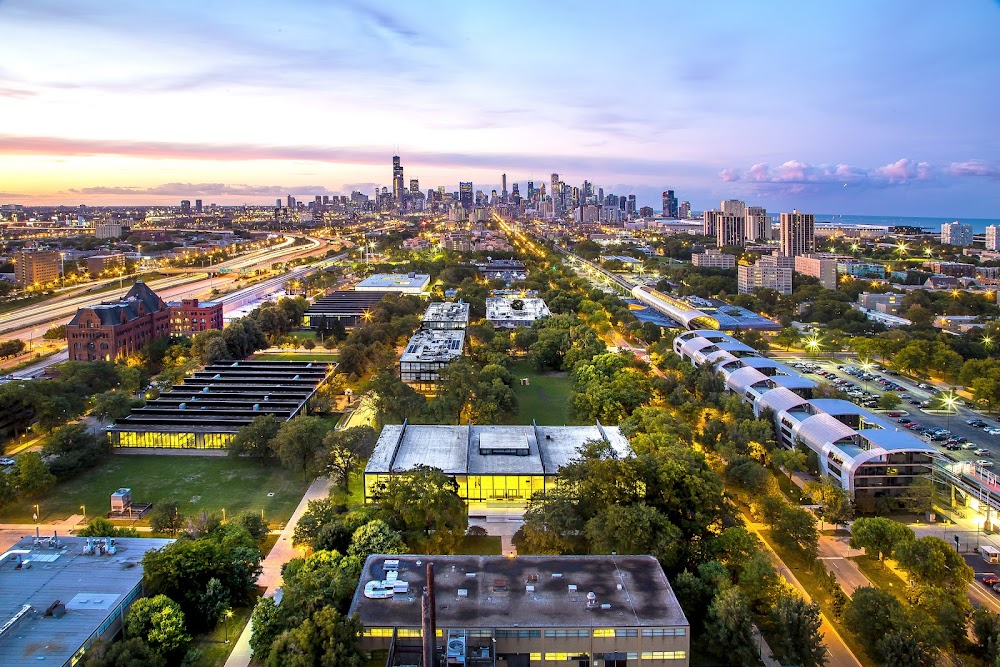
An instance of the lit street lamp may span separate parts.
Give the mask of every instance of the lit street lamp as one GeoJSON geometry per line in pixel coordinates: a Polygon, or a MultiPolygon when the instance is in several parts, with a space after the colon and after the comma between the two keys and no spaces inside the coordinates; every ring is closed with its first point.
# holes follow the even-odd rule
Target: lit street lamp
{"type": "Polygon", "coordinates": [[[80,509],[81,507],[83,518],[84,516],[84,521],[86,518],[86,511],[85,504],[81,504],[80,509]]]}
{"type": "Polygon", "coordinates": [[[36,504],[34,506],[33,521],[37,522],[39,517],[40,512],[39,510],[39,506],[40,505],[36,504]]]}
{"type": "Polygon", "coordinates": [[[233,611],[230,609],[226,609],[223,614],[225,621],[225,643],[228,644],[229,642],[229,620],[233,615],[233,611]]]}
{"type": "Polygon", "coordinates": [[[941,400],[947,412],[947,423],[946,428],[950,430],[950,421],[952,413],[957,411],[958,397],[955,395],[953,390],[950,390],[948,394],[942,395],[941,400]]]}

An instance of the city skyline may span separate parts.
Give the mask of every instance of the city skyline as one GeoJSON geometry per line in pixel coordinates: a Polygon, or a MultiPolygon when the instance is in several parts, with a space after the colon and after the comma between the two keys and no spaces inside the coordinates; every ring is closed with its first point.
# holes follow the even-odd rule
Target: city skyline
{"type": "Polygon", "coordinates": [[[995,218],[995,193],[1000,182],[1000,143],[989,132],[1000,92],[984,83],[997,75],[989,43],[1000,14],[996,2],[968,2],[957,7],[850,3],[809,7],[788,3],[702,7],[631,3],[615,7],[612,18],[603,4],[581,5],[572,12],[510,2],[502,11],[440,2],[416,6],[364,3],[200,4],[181,2],[143,4],[8,0],[0,6],[11,52],[31,55],[0,66],[0,112],[7,121],[0,137],[0,202],[43,204],[169,204],[188,197],[225,204],[266,203],[277,197],[340,194],[393,186],[388,161],[395,152],[424,190],[444,184],[451,193],[464,181],[489,194],[506,172],[509,184],[544,183],[552,171],[574,186],[589,180],[607,192],[637,196],[638,204],[660,209],[661,193],[669,188],[699,211],[731,197],[777,210],[802,210],[852,214],[995,218]]]}

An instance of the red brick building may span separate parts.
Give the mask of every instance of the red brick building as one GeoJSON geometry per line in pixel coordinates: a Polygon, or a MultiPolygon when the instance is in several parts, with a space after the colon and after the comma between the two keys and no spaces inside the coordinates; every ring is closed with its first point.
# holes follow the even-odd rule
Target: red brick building
{"type": "Polygon", "coordinates": [[[222,303],[200,303],[195,298],[167,304],[141,281],[136,281],[125,297],[118,301],[79,309],[67,327],[69,359],[77,361],[116,360],[137,352],[157,338],[172,335],[187,335],[209,329],[222,329],[222,303]]]}
{"type": "Polygon", "coordinates": [[[195,298],[169,303],[170,317],[170,330],[172,335],[181,335],[188,336],[211,329],[223,329],[223,311],[221,303],[213,302],[200,302],[195,298]]]}

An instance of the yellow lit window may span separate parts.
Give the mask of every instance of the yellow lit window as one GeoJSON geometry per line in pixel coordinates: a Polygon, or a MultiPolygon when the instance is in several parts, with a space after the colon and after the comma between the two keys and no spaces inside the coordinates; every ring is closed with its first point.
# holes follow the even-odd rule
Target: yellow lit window
{"type": "Polygon", "coordinates": [[[593,630],[593,637],[597,638],[604,637],[615,637],[615,630],[612,628],[597,628],[593,630]]]}
{"type": "Polygon", "coordinates": [[[682,660],[686,658],[686,651],[653,651],[651,652],[642,652],[641,656],[643,660],[682,660]]]}
{"type": "Polygon", "coordinates": [[[542,655],[539,651],[539,653],[530,653],[529,657],[530,661],[541,661],[542,659],[542,655]]]}
{"type": "Polygon", "coordinates": [[[363,637],[392,637],[392,628],[365,628],[363,632],[363,637]]]}

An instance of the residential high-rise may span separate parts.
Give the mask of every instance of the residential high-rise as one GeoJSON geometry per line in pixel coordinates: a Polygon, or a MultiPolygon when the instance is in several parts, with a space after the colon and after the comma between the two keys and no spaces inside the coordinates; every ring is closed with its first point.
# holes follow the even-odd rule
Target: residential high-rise
{"type": "Polygon", "coordinates": [[[460,182],[459,193],[459,204],[466,209],[471,209],[473,206],[473,182],[460,182]]]}
{"type": "Polygon", "coordinates": [[[720,210],[724,213],[731,215],[744,216],[746,211],[746,202],[739,200],[723,200],[720,204],[720,210]]]}
{"type": "Polygon", "coordinates": [[[664,216],[668,218],[672,218],[676,219],[678,216],[678,201],[673,190],[667,190],[662,193],[662,211],[664,216]]]}
{"type": "Polygon", "coordinates": [[[796,272],[819,279],[821,286],[827,289],[837,289],[837,259],[821,254],[806,254],[794,257],[794,267],[796,272]]]}
{"type": "Polygon", "coordinates": [[[195,211],[198,215],[203,213],[203,203],[201,199],[197,199],[196,201],[195,199],[195,211]]]}
{"type": "Polygon", "coordinates": [[[287,194],[287,207],[290,209],[295,209],[296,207],[296,201],[295,197],[289,194],[288,196],[287,194]]]}
{"type": "Polygon", "coordinates": [[[627,199],[626,212],[629,215],[635,215],[637,212],[637,206],[636,195],[630,194],[627,199]]]}
{"type": "Polygon", "coordinates": [[[420,194],[419,179],[410,179],[409,184],[409,194],[415,197],[420,194]]]}
{"type": "Polygon", "coordinates": [[[720,211],[714,210],[708,210],[703,212],[702,216],[703,224],[703,235],[706,236],[713,237],[717,235],[718,223],[719,218],[724,214],[720,211]]]}
{"type": "Polygon", "coordinates": [[[968,246],[972,245],[973,239],[973,230],[971,225],[956,221],[949,223],[941,224],[941,243],[956,246],[968,246]]]}
{"type": "Polygon", "coordinates": [[[798,255],[815,252],[815,226],[814,215],[793,210],[793,213],[780,213],[780,249],[782,254],[788,257],[794,257],[798,255]]]}
{"type": "Polygon", "coordinates": [[[399,155],[392,156],[392,194],[393,198],[396,202],[400,202],[403,198],[405,193],[404,187],[404,174],[399,155]]]}
{"type": "Polygon", "coordinates": [[[13,254],[14,266],[15,285],[21,288],[44,285],[55,281],[59,278],[61,261],[60,252],[55,250],[35,250],[23,249],[13,254]]]}
{"type": "Polygon", "coordinates": [[[501,197],[502,203],[506,204],[508,202],[508,198],[507,177],[505,173],[502,176],[502,180],[501,197]]]}
{"type": "Polygon", "coordinates": [[[534,183],[532,179],[527,182],[527,197],[529,201],[533,201],[535,193],[534,183]]]}
{"type": "Polygon", "coordinates": [[[741,215],[722,213],[716,217],[716,233],[717,247],[721,248],[725,246],[743,246],[745,242],[745,230],[746,224],[745,217],[741,215]]]}
{"type": "Polygon", "coordinates": [[[282,201],[279,197],[276,201],[275,207],[276,209],[280,209],[282,206],[282,201]]]}
{"type": "Polygon", "coordinates": [[[182,200],[180,204],[181,214],[186,215],[191,214],[191,204],[190,200],[182,200]]]}
{"type": "Polygon", "coordinates": [[[680,219],[687,219],[690,217],[691,207],[690,202],[686,201],[682,201],[679,206],[679,210],[678,211],[680,219]]]}
{"type": "Polygon", "coordinates": [[[750,294],[756,289],[763,288],[772,289],[782,294],[792,294],[793,258],[778,254],[761,256],[756,265],[739,264],[738,269],[738,294],[750,294]]]}
{"type": "Polygon", "coordinates": [[[986,226],[985,246],[987,250],[997,251],[1000,250],[1000,227],[994,225],[986,226]]]}
{"type": "Polygon", "coordinates": [[[746,228],[745,237],[748,242],[763,241],[771,240],[772,236],[770,219],[768,216],[765,208],[760,206],[751,206],[746,209],[746,228]]]}

